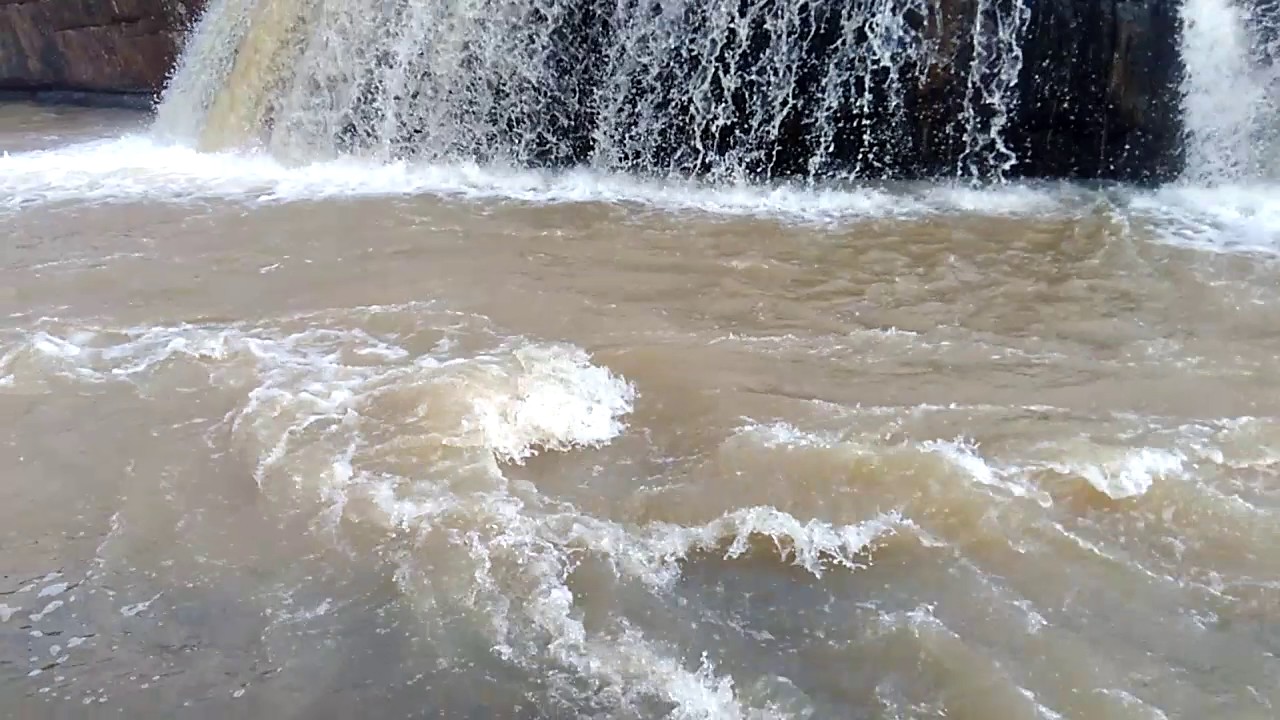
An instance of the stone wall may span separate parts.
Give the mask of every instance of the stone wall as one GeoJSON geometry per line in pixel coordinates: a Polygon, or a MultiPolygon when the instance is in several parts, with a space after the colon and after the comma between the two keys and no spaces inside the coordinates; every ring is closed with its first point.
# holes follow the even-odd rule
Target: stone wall
{"type": "Polygon", "coordinates": [[[202,0],[0,0],[0,89],[27,91],[45,90],[153,94],[163,87],[184,33],[195,20],[202,0]]]}

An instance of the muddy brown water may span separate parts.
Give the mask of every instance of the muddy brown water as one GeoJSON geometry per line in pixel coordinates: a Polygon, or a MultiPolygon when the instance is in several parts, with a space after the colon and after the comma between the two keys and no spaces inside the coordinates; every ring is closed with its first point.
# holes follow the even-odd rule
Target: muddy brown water
{"type": "Polygon", "coordinates": [[[938,211],[816,218],[639,202],[465,193],[315,191],[315,169],[256,170],[262,159],[225,157],[217,167],[136,139],[147,119],[130,113],[0,106],[0,418],[0,715],[7,717],[298,717],[1274,718],[1280,710],[1280,381],[1280,290],[1274,253],[1234,249],[1228,228],[1214,246],[1171,241],[1157,195],[1051,186],[984,190],[938,211]]]}

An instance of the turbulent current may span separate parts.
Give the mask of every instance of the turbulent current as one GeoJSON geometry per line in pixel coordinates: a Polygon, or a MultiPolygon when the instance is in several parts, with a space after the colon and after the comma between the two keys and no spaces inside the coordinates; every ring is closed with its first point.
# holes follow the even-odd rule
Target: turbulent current
{"type": "Polygon", "coordinates": [[[154,118],[103,111],[0,106],[0,441],[0,717],[505,718],[1276,718],[1280,713],[1280,283],[1276,37],[1254,4],[1185,0],[1181,16],[1183,178],[1160,186],[999,180],[1018,158],[1008,137],[1031,4],[977,0],[953,114],[958,163],[929,181],[880,173],[894,153],[913,152],[911,91],[937,71],[937,3],[850,2],[822,25],[832,61],[789,101],[791,60],[816,28],[809,4],[564,3],[213,1],[154,118]],[[777,151],[799,132],[800,158],[777,151]]]}

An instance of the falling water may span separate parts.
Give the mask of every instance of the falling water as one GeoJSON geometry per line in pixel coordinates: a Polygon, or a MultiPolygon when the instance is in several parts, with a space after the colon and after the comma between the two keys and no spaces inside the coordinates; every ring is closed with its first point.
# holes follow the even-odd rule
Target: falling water
{"type": "Polygon", "coordinates": [[[204,125],[204,119],[219,90],[225,83],[237,54],[227,50],[238,46],[248,29],[249,13],[253,0],[211,0],[196,29],[188,40],[165,94],[164,101],[157,109],[156,128],[158,134],[172,140],[192,140],[198,138],[204,125]]]}
{"type": "Polygon", "coordinates": [[[1266,37],[1264,22],[1268,18],[1259,6],[1247,6],[1239,0],[1186,0],[1183,6],[1182,54],[1184,65],[1183,98],[1184,124],[1187,136],[1187,177],[1196,182],[1216,182],[1268,176],[1277,166],[1274,157],[1280,150],[1280,67],[1275,62],[1280,59],[1280,41],[1266,37]]]}
{"type": "Polygon", "coordinates": [[[1009,170],[1017,161],[1016,155],[1005,142],[1004,129],[1008,125],[1018,76],[1022,66],[1021,38],[1030,19],[1030,8],[1024,3],[1017,3],[1006,9],[995,0],[977,0],[971,40],[973,56],[968,72],[966,101],[964,107],[965,145],[961,160],[961,174],[976,176],[981,175],[984,161],[994,163],[997,174],[1009,170]],[[980,113],[985,109],[988,115],[985,129],[980,113]]]}
{"type": "Polygon", "coordinates": [[[666,176],[698,175],[730,181],[796,174],[811,178],[911,175],[930,143],[955,147],[955,173],[964,176],[1001,175],[1018,161],[1004,136],[1016,101],[1016,85],[1022,66],[1021,41],[1030,13],[1025,0],[979,0],[957,11],[933,0],[867,0],[860,2],[653,0],[555,0],[416,2],[369,0],[226,0],[212,5],[186,52],[159,112],[157,131],[211,149],[257,146],[293,163],[353,153],[381,161],[410,158],[432,162],[466,161],[521,166],[586,165],[599,170],[666,176]],[[936,105],[940,86],[960,99],[928,123],[919,119],[936,105]]]}

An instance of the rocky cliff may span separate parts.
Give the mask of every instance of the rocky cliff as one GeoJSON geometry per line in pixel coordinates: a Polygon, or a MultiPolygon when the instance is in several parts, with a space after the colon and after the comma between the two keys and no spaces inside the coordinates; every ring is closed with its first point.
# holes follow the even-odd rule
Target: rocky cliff
{"type": "Polygon", "coordinates": [[[162,88],[186,29],[192,24],[203,0],[0,0],[0,89],[79,91],[152,94],[162,88]]]}

